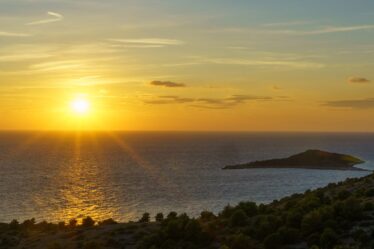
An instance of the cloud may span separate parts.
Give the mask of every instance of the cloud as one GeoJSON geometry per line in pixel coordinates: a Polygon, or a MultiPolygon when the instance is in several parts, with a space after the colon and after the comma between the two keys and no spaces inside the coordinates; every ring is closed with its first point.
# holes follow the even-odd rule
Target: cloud
{"type": "Polygon", "coordinates": [[[119,46],[118,44],[120,44],[125,47],[134,48],[156,48],[168,46],[172,46],[183,45],[184,43],[183,41],[174,39],[153,38],[132,39],[116,39],[112,38],[110,39],[106,39],[111,42],[117,43],[117,45],[113,45],[115,46],[119,46]]]}
{"type": "Polygon", "coordinates": [[[322,68],[326,65],[319,63],[305,61],[291,60],[251,60],[243,59],[221,58],[214,58],[212,59],[204,59],[203,61],[207,63],[219,64],[228,65],[232,65],[253,66],[276,67],[292,68],[295,69],[322,68]]]}
{"type": "Polygon", "coordinates": [[[283,88],[278,86],[279,85],[272,85],[271,89],[272,87],[272,90],[276,91],[283,90],[283,88]]]}
{"type": "Polygon", "coordinates": [[[374,108],[374,98],[366,98],[364,99],[345,100],[329,101],[324,103],[323,105],[325,106],[342,108],[361,109],[367,109],[374,108]]]}
{"type": "Polygon", "coordinates": [[[16,33],[10,32],[0,31],[0,37],[27,37],[31,36],[30,34],[20,33],[16,33]]]}
{"type": "MultiPolygon", "coordinates": [[[[242,33],[246,33],[251,32],[252,34],[279,35],[292,35],[296,36],[319,35],[337,33],[350,32],[366,30],[370,30],[374,29],[374,24],[366,24],[368,25],[346,26],[332,26],[318,27],[320,28],[306,30],[302,29],[266,29],[268,28],[263,29],[243,27],[239,27],[227,28],[216,30],[210,32],[219,32],[242,33]]],[[[287,25],[278,25],[266,25],[270,28],[282,27],[287,25]]],[[[262,26],[265,27],[267,26],[262,26]]]]}
{"type": "Polygon", "coordinates": [[[348,79],[348,83],[357,84],[365,84],[370,83],[370,80],[366,78],[362,77],[351,77],[348,79]]]}
{"type": "Polygon", "coordinates": [[[146,104],[160,105],[169,104],[184,104],[188,103],[190,107],[202,108],[207,109],[225,109],[232,108],[239,105],[244,104],[250,101],[262,101],[273,100],[272,97],[263,96],[241,95],[232,95],[225,98],[191,98],[175,96],[159,96],[155,99],[146,100],[142,101],[146,104]]]}
{"type": "Polygon", "coordinates": [[[34,60],[47,58],[52,56],[50,54],[42,53],[13,53],[11,54],[0,54],[0,62],[13,62],[17,61],[34,60]]]}
{"type": "Polygon", "coordinates": [[[190,103],[195,101],[195,99],[191,98],[187,98],[176,96],[159,96],[158,99],[152,100],[147,100],[143,101],[144,103],[149,104],[175,104],[190,103]]]}
{"type": "Polygon", "coordinates": [[[332,33],[351,32],[353,31],[368,30],[374,29],[374,25],[361,25],[359,26],[339,26],[341,27],[335,26],[326,27],[322,28],[313,30],[302,31],[304,30],[273,30],[263,31],[266,33],[275,34],[296,35],[319,35],[332,33]]]}
{"type": "Polygon", "coordinates": [[[169,81],[154,81],[150,82],[150,85],[157,86],[161,86],[171,88],[182,87],[186,87],[186,85],[182,83],[178,83],[169,81]]]}
{"type": "Polygon", "coordinates": [[[315,23],[311,21],[291,21],[289,22],[284,22],[268,23],[264,24],[261,26],[268,27],[277,27],[288,26],[292,26],[305,25],[315,23]]]}
{"type": "Polygon", "coordinates": [[[78,68],[82,67],[84,65],[83,61],[77,60],[65,60],[63,61],[56,61],[40,63],[32,65],[29,67],[33,70],[42,71],[50,71],[65,70],[69,69],[78,68]]]}
{"type": "Polygon", "coordinates": [[[49,11],[47,14],[50,18],[35,21],[25,24],[28,25],[38,25],[51,23],[61,21],[64,19],[64,16],[61,14],[54,12],[49,11]]]}
{"type": "Polygon", "coordinates": [[[208,98],[201,98],[196,100],[201,104],[194,105],[194,107],[204,108],[211,109],[225,109],[234,107],[240,104],[244,104],[250,101],[258,101],[271,100],[274,98],[265,96],[240,95],[231,95],[231,96],[224,98],[220,99],[208,98]]]}

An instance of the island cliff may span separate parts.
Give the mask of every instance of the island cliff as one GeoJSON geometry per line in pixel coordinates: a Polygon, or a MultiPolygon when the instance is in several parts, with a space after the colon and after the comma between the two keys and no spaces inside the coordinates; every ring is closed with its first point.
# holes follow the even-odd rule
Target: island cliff
{"type": "Polygon", "coordinates": [[[364,161],[358,158],[349,155],[334,153],[318,150],[307,150],[307,151],[291,156],[287,158],[279,159],[274,159],[261,161],[257,161],[244,164],[232,165],[224,167],[223,169],[243,169],[266,168],[293,168],[314,169],[337,170],[365,170],[359,168],[353,167],[358,164],[364,163],[364,161]]]}

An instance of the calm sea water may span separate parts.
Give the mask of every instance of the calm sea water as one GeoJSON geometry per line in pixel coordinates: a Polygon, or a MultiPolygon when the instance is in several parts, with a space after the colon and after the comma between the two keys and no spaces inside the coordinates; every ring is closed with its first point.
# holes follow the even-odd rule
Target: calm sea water
{"type": "Polygon", "coordinates": [[[0,135],[0,222],[8,222],[14,218],[22,220],[34,217],[38,220],[58,221],[90,215],[96,219],[105,219],[111,217],[119,221],[135,220],[144,212],[156,213],[174,211],[197,215],[203,210],[209,210],[217,212],[229,203],[234,204],[243,200],[249,200],[261,203],[266,203],[293,193],[302,192],[310,188],[316,188],[351,177],[360,177],[369,173],[350,171],[330,171],[295,169],[262,169],[225,171],[220,169],[225,165],[286,156],[313,148],[355,155],[368,162],[359,166],[369,169],[374,169],[374,134],[280,133],[83,133],[2,133],[0,135]]]}

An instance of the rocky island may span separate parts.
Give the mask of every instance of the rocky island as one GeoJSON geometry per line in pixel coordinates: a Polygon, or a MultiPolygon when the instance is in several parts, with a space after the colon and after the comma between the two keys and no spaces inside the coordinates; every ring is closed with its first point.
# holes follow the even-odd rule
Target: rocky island
{"type": "Polygon", "coordinates": [[[243,169],[266,168],[294,168],[311,169],[334,170],[365,170],[353,166],[360,164],[365,162],[360,159],[350,155],[334,153],[324,151],[320,150],[307,150],[307,151],[291,156],[287,158],[279,159],[275,159],[260,161],[256,161],[244,164],[232,165],[224,167],[223,169],[243,169]]]}

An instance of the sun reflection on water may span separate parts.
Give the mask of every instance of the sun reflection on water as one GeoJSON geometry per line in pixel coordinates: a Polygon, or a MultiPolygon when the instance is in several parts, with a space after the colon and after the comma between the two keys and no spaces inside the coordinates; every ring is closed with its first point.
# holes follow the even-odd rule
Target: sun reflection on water
{"type": "Polygon", "coordinates": [[[94,153],[87,153],[81,151],[87,146],[93,146],[94,144],[92,140],[87,143],[82,143],[82,138],[80,133],[77,133],[75,138],[73,154],[71,161],[65,164],[64,167],[60,167],[59,178],[64,179],[60,190],[61,208],[57,209],[53,214],[53,220],[67,221],[74,218],[79,219],[90,216],[96,220],[102,220],[119,216],[118,212],[119,211],[113,208],[113,203],[117,200],[111,196],[107,196],[108,191],[103,190],[103,184],[97,184],[103,180],[103,170],[97,162],[97,160],[91,160],[86,157],[95,157],[99,156],[96,152],[100,151],[96,148],[94,153]],[[111,206],[107,204],[111,202],[111,206]]]}

